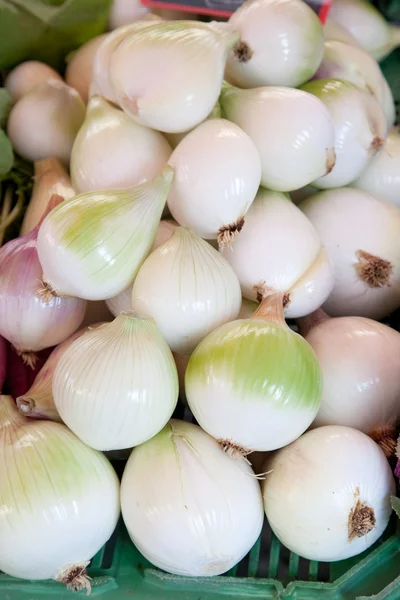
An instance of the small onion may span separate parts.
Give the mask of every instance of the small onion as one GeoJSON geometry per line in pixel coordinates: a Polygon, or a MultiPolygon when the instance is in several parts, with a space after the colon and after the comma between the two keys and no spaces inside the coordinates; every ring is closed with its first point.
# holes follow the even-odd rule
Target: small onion
{"type": "Polygon", "coordinates": [[[352,187],[357,188],[369,193],[375,197],[392,203],[400,208],[400,132],[396,129],[390,131],[384,146],[378,154],[367,164],[365,168],[356,180],[352,183],[352,187]]]}
{"type": "Polygon", "coordinates": [[[248,0],[230,16],[229,23],[241,34],[241,40],[237,42],[229,56],[226,74],[227,80],[241,88],[253,88],[263,86],[278,86],[297,87],[312,77],[321,63],[324,50],[324,37],[322,25],[315,12],[302,0],[248,0]]]}
{"type": "Polygon", "coordinates": [[[180,225],[191,227],[197,234],[206,239],[218,239],[221,244],[227,243],[238,234],[243,226],[245,215],[256,195],[261,179],[261,161],[256,148],[249,136],[236,125],[224,119],[207,120],[186,136],[172,153],[168,163],[175,168],[175,176],[168,197],[168,205],[172,215],[180,225]]]}
{"type": "Polygon", "coordinates": [[[114,321],[86,333],[74,341],[63,354],[56,367],[52,386],[55,405],[63,421],[87,445],[100,450],[117,450],[136,446],[156,435],[165,425],[172,415],[178,399],[178,378],[172,354],[152,319],[137,318],[128,313],[120,314],[114,321]]]}
{"type": "Polygon", "coordinates": [[[181,575],[202,577],[222,574],[231,568],[247,554],[259,537],[263,521],[262,501],[259,486],[249,465],[243,461],[236,461],[222,452],[215,441],[197,426],[181,421],[171,420],[157,436],[133,450],[124,471],[121,487],[121,501],[123,518],[129,534],[136,547],[152,563],[165,571],[181,575]]]}
{"type": "Polygon", "coordinates": [[[11,71],[5,80],[4,86],[8,91],[14,103],[40,85],[50,79],[55,79],[62,81],[61,76],[52,68],[46,64],[38,61],[27,61],[21,63],[11,71]]]}
{"type": "Polygon", "coordinates": [[[256,451],[269,451],[282,447],[299,437],[310,425],[318,412],[321,393],[321,374],[315,355],[307,342],[287,326],[284,319],[281,294],[274,294],[264,300],[252,318],[226,323],[208,335],[193,352],[186,370],[185,383],[188,404],[200,426],[217,440],[226,451],[234,455],[241,455],[256,451]]]}
{"type": "Polygon", "coordinates": [[[331,319],[321,310],[315,314],[300,320],[299,325],[300,331],[314,350],[321,368],[323,380],[323,389],[320,409],[314,422],[314,426],[329,425],[342,425],[353,427],[370,435],[376,440],[388,456],[393,454],[396,442],[396,435],[391,438],[390,433],[400,416],[400,381],[397,375],[400,370],[400,333],[384,324],[362,317],[343,317],[331,319]]]}
{"type": "Polygon", "coordinates": [[[85,117],[85,106],[77,91],[64,83],[56,79],[51,79],[43,83],[21,98],[12,109],[7,123],[7,132],[14,148],[23,158],[34,161],[57,156],[65,165],[69,163],[73,141],[85,117]]]}
{"type": "Polygon", "coordinates": [[[85,103],[88,101],[90,87],[92,79],[93,66],[94,58],[98,48],[106,38],[108,34],[102,34],[91,39],[83,45],[70,56],[67,57],[67,67],[65,76],[66,83],[73,88],[76,89],[85,103]]]}
{"type": "Polygon", "coordinates": [[[220,101],[224,115],[243,129],[253,141],[259,152],[262,164],[262,186],[279,191],[292,191],[308,184],[331,171],[335,163],[334,138],[334,129],[333,122],[328,110],[318,98],[300,90],[278,87],[262,87],[245,91],[225,84],[222,90],[220,101]]]}
{"type": "Polygon", "coordinates": [[[142,4],[140,0],[113,0],[111,10],[109,16],[109,28],[113,30],[123,25],[128,24],[141,19],[149,12],[149,9],[142,4]]]}
{"type": "Polygon", "coordinates": [[[324,307],[330,316],[347,316],[354,315],[380,319],[400,306],[400,247],[398,242],[400,238],[400,209],[390,204],[379,200],[360,190],[349,188],[342,188],[319,193],[303,202],[300,206],[317,231],[334,266],[335,274],[335,285],[324,307]]]}
{"type": "Polygon", "coordinates": [[[112,106],[105,100],[98,96],[93,96],[89,102],[87,109],[85,120],[75,139],[71,155],[71,176],[74,187],[78,193],[110,189],[122,189],[136,186],[152,178],[159,172],[170,157],[171,149],[167,141],[162,134],[135,123],[131,118],[118,108],[112,106]]]}
{"type": "Polygon", "coordinates": [[[338,426],[326,426],[309,431],[290,445],[277,453],[264,465],[264,470],[270,471],[263,484],[264,507],[270,526],[283,545],[296,554],[311,560],[332,562],[345,559],[363,552],[378,540],[387,526],[391,512],[390,496],[395,490],[394,478],[385,456],[377,444],[364,434],[354,429],[338,426]]]}
{"type": "Polygon", "coordinates": [[[334,281],[333,269],[316,230],[284,193],[271,191],[260,188],[256,198],[246,216],[246,220],[240,235],[232,240],[231,247],[220,250],[230,264],[238,277],[244,297],[254,301],[271,291],[284,293],[285,298],[285,314],[289,317],[297,317],[307,315],[320,306],[328,297],[332,289],[334,281]]]}

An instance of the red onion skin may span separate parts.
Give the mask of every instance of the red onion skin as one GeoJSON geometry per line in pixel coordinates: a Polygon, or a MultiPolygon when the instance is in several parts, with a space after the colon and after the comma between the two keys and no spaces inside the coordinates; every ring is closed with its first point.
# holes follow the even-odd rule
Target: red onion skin
{"type": "Polygon", "coordinates": [[[5,339],[0,336],[0,393],[4,392],[3,391],[3,386],[6,378],[7,372],[7,347],[5,339]]]}
{"type": "Polygon", "coordinates": [[[11,342],[18,352],[35,352],[59,344],[72,334],[80,325],[84,317],[86,301],[75,298],[64,298],[52,297],[49,302],[39,296],[39,289],[43,274],[37,252],[37,244],[38,226],[31,232],[21,238],[15,239],[9,242],[0,249],[0,334],[11,342]]]}
{"type": "Polygon", "coordinates": [[[24,363],[23,358],[17,354],[10,344],[8,344],[7,351],[7,361],[8,367],[5,387],[9,393],[14,399],[26,393],[34,382],[36,376],[45,363],[53,348],[48,348],[37,353],[37,360],[34,369],[24,363]]]}

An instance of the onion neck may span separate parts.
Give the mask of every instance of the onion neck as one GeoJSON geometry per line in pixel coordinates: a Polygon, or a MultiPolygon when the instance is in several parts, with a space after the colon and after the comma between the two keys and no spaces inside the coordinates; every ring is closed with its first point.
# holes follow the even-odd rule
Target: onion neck
{"type": "Polygon", "coordinates": [[[54,157],[38,160],[34,164],[34,177],[35,181],[42,178],[50,173],[54,173],[61,177],[67,177],[67,174],[60,160],[54,157]]]}
{"type": "Polygon", "coordinates": [[[12,397],[7,395],[0,395],[0,429],[24,423],[25,420],[23,416],[19,414],[19,413],[12,397]]]}
{"type": "Polygon", "coordinates": [[[302,337],[306,337],[311,330],[318,325],[332,318],[321,308],[319,308],[308,316],[300,318],[296,320],[299,332],[302,337]]]}
{"type": "Polygon", "coordinates": [[[285,319],[283,305],[284,307],[284,293],[271,293],[267,294],[256,311],[251,318],[265,319],[276,323],[283,326],[287,326],[285,319]]]}

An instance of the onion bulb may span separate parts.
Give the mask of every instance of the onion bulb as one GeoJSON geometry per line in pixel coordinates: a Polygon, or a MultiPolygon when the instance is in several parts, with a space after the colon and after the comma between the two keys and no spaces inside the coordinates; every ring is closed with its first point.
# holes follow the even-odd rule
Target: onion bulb
{"type": "Polygon", "coordinates": [[[172,215],[180,225],[191,227],[197,234],[206,239],[217,239],[221,245],[227,245],[242,229],[245,215],[256,195],[261,179],[261,161],[257,150],[251,139],[236,125],[224,119],[212,119],[204,122],[184,138],[173,152],[168,162],[175,170],[175,175],[168,197],[168,205],[172,215]]]}
{"type": "Polygon", "coordinates": [[[260,188],[256,198],[246,216],[245,224],[239,236],[233,239],[231,247],[221,249],[222,254],[229,262],[238,277],[244,297],[254,301],[261,298],[271,291],[284,293],[285,313],[288,317],[297,317],[307,315],[320,306],[328,297],[332,289],[334,281],[333,269],[316,230],[285,194],[260,188]]]}
{"type": "Polygon", "coordinates": [[[0,336],[0,394],[3,390],[3,385],[5,381],[7,373],[7,346],[6,342],[4,338],[0,336]]]}
{"type": "Polygon", "coordinates": [[[8,340],[22,357],[26,363],[33,367],[36,359],[35,352],[57,345],[71,335],[80,325],[84,317],[86,302],[82,299],[71,297],[66,298],[52,297],[48,300],[42,297],[40,290],[40,283],[43,273],[38,256],[37,243],[39,224],[33,231],[21,237],[10,241],[0,249],[0,334],[8,340]]]}
{"type": "Polygon", "coordinates": [[[318,98],[300,90],[276,87],[264,87],[248,90],[239,89],[225,84],[222,90],[220,101],[224,115],[244,130],[250,137],[259,151],[262,164],[262,186],[279,191],[289,191],[297,189],[330,172],[335,164],[334,137],[334,129],[333,122],[328,110],[318,98]]]}
{"type": "Polygon", "coordinates": [[[20,234],[23,235],[33,230],[39,222],[44,213],[51,198],[55,194],[67,200],[75,196],[75,192],[72,187],[70,179],[65,169],[59,159],[55,158],[48,158],[34,162],[34,181],[31,199],[25,212],[20,234]]]}
{"type": "Polygon", "coordinates": [[[111,105],[105,100],[98,96],[93,96],[89,102],[84,123],[78,133],[73,146],[71,156],[71,178],[77,193],[110,189],[122,189],[136,186],[152,178],[159,172],[170,157],[171,149],[167,141],[162,134],[144,127],[136,123],[121,110],[111,105]]]}
{"type": "Polygon", "coordinates": [[[222,84],[227,53],[240,36],[224,23],[207,24],[198,22],[182,21],[154,23],[131,34],[122,40],[111,56],[110,65],[110,79],[120,105],[135,121],[145,126],[165,132],[178,133],[190,129],[205,119],[212,110],[218,98],[222,84]]]}
{"type": "Polygon", "coordinates": [[[132,33],[162,20],[162,19],[151,14],[148,14],[141,20],[121,26],[108,34],[96,52],[94,59],[92,77],[93,75],[92,87],[97,95],[102,96],[108,100],[118,104],[116,94],[112,87],[109,75],[109,70],[111,57],[114,51],[125,37],[132,33]]]}
{"type": "MultiPolygon", "coordinates": [[[[180,133],[165,133],[164,135],[169,143],[174,150],[178,145],[190,132],[194,130],[194,128],[180,133]]],[[[217,101],[212,111],[208,116],[206,120],[213,119],[221,119],[222,115],[221,105],[220,107],[219,101],[217,101]]]]}
{"type": "Polygon", "coordinates": [[[335,129],[335,144],[336,162],[331,172],[315,181],[314,185],[321,188],[334,188],[349,185],[360,173],[371,157],[373,157],[383,145],[386,137],[387,125],[384,113],[376,98],[371,94],[349,82],[333,79],[324,79],[310,82],[303,86],[303,90],[314,95],[324,103],[332,116],[335,129]]]}
{"type": "Polygon", "coordinates": [[[390,497],[395,491],[394,479],[385,456],[377,444],[364,434],[354,429],[338,426],[326,426],[309,431],[290,445],[276,453],[263,469],[270,471],[263,484],[264,507],[271,528],[280,541],[291,551],[310,560],[334,562],[357,555],[375,543],[385,530],[391,513],[390,497]]]}
{"type": "Polygon", "coordinates": [[[186,370],[185,385],[188,404],[199,425],[217,440],[226,451],[234,455],[245,455],[253,451],[269,451],[282,447],[296,439],[310,426],[319,409],[321,392],[321,375],[317,360],[309,344],[287,326],[284,319],[281,294],[273,294],[264,300],[252,318],[226,323],[208,335],[193,352],[186,370]]]}
{"type": "Polygon", "coordinates": [[[140,0],[113,0],[109,17],[109,28],[113,30],[121,26],[141,19],[148,13],[149,9],[142,4],[140,0]]]}
{"type": "Polygon", "coordinates": [[[375,197],[392,203],[396,205],[400,208],[400,132],[396,129],[390,131],[384,146],[378,154],[367,164],[365,168],[356,180],[352,183],[352,187],[355,187],[369,193],[375,197]]]}
{"type": "Polygon", "coordinates": [[[330,17],[329,17],[324,25],[324,35],[326,42],[331,40],[336,41],[343,42],[347,44],[356,46],[360,47],[360,45],[357,41],[346,28],[341,25],[330,17]]]}
{"type": "Polygon", "coordinates": [[[38,61],[27,61],[21,63],[12,70],[5,79],[4,86],[8,91],[14,103],[40,85],[50,79],[55,79],[62,81],[61,76],[52,68],[46,64],[38,61]]]}
{"type": "Polygon", "coordinates": [[[86,589],[89,594],[91,587],[85,570],[92,557],[98,552],[111,536],[117,524],[120,508],[118,479],[108,460],[100,453],[88,448],[61,424],[25,418],[17,412],[14,402],[10,396],[0,396],[0,441],[2,449],[0,484],[0,496],[2,500],[2,510],[0,514],[0,570],[9,575],[30,580],[53,579],[63,583],[73,590],[86,589]]]}
{"type": "Polygon", "coordinates": [[[335,283],[330,296],[323,306],[330,316],[362,316],[379,319],[387,315],[400,306],[400,209],[390,204],[379,200],[360,190],[349,188],[341,188],[316,194],[304,202],[300,206],[317,231],[334,266],[335,274],[335,283]]]}
{"type": "Polygon", "coordinates": [[[228,21],[240,34],[241,40],[236,43],[228,58],[226,79],[241,88],[253,88],[263,86],[278,86],[297,87],[311,78],[321,63],[324,50],[324,37],[322,25],[314,10],[301,0],[248,0],[234,12],[228,21]]]}
{"type": "Polygon", "coordinates": [[[346,29],[356,39],[359,44],[377,60],[381,60],[391,52],[392,50],[400,45],[400,27],[390,25],[376,7],[371,3],[365,0],[333,0],[330,10],[330,16],[346,29]]]}
{"type": "Polygon", "coordinates": [[[89,90],[92,80],[93,66],[94,58],[98,48],[107,37],[107,34],[102,34],[91,39],[80,47],[80,48],[67,57],[67,66],[65,74],[66,83],[73,88],[76,89],[85,103],[89,100],[89,90]]]}
{"type": "Polygon", "coordinates": [[[320,409],[314,422],[314,426],[331,425],[341,425],[353,427],[370,435],[376,440],[388,456],[393,454],[396,443],[396,435],[392,439],[388,433],[394,428],[400,415],[400,381],[398,375],[400,371],[400,333],[384,324],[362,317],[350,317],[330,318],[321,310],[315,314],[300,320],[299,327],[302,334],[314,350],[321,369],[323,381],[323,389],[320,409]]]}
{"type": "MultiPolygon", "coordinates": [[[[129,287],[110,299],[106,300],[106,305],[114,316],[114,317],[118,316],[121,312],[129,312],[132,308],[132,292],[133,284],[129,286],[129,287]]],[[[161,220],[158,227],[156,238],[153,245],[152,251],[153,251],[168,240],[174,232],[175,228],[179,226],[174,220],[171,219],[167,220],[161,220]]]]}
{"type": "Polygon", "coordinates": [[[137,318],[128,313],[122,313],[113,321],[88,332],[74,341],[63,354],[57,365],[53,379],[53,395],[55,404],[64,423],[87,445],[100,450],[115,450],[133,447],[151,438],[163,428],[172,415],[178,399],[178,379],[173,356],[152,319],[137,318]]]}
{"type": "Polygon", "coordinates": [[[93,192],[80,195],[56,208],[44,221],[39,231],[38,242],[39,259],[43,269],[43,294],[49,296],[56,295],[72,295],[91,300],[98,300],[110,298],[120,293],[132,283],[141,264],[149,252],[156,235],[157,227],[174,173],[172,167],[166,166],[161,173],[150,181],[128,190],[93,192]]]}
{"type": "Polygon", "coordinates": [[[187,576],[210,576],[224,573],[241,560],[250,550],[260,535],[263,521],[262,501],[259,486],[249,465],[243,461],[236,461],[222,452],[215,441],[197,426],[183,421],[171,420],[157,436],[133,450],[125,468],[121,486],[121,501],[123,518],[129,534],[136,547],[149,561],[165,571],[187,576]]]}
{"type": "Polygon", "coordinates": [[[387,85],[386,81],[378,64],[374,59],[361,48],[338,41],[325,41],[324,58],[315,76],[315,79],[333,78],[348,81],[362,88],[366,91],[374,94],[381,105],[384,111],[389,127],[393,126],[393,99],[387,85]]]}
{"type": "Polygon", "coordinates": [[[14,148],[24,159],[36,161],[54,156],[60,159],[64,164],[68,165],[74,140],[85,117],[85,106],[77,91],[57,79],[49,79],[21,98],[12,108],[7,125],[7,133],[14,148]]]}
{"type": "Polygon", "coordinates": [[[132,305],[134,312],[142,316],[152,317],[172,350],[179,353],[190,354],[201,340],[211,331],[223,323],[233,320],[238,316],[241,304],[241,295],[239,282],[233,270],[226,260],[210,245],[189,229],[180,227],[175,229],[170,239],[153,251],[143,264],[134,282],[132,296],[132,305]]]}

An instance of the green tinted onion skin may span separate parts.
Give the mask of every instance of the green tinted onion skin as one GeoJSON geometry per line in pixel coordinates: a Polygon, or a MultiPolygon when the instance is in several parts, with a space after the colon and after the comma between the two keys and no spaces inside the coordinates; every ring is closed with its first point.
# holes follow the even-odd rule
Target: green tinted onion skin
{"type": "Polygon", "coordinates": [[[201,342],[192,355],[187,368],[185,380],[188,403],[195,417],[202,428],[218,440],[224,448],[234,453],[245,454],[254,451],[270,451],[284,446],[297,438],[309,427],[319,410],[321,391],[321,374],[317,360],[309,344],[287,326],[284,320],[282,294],[272,294],[264,300],[252,318],[240,320],[225,324],[211,333],[201,342]]]}

